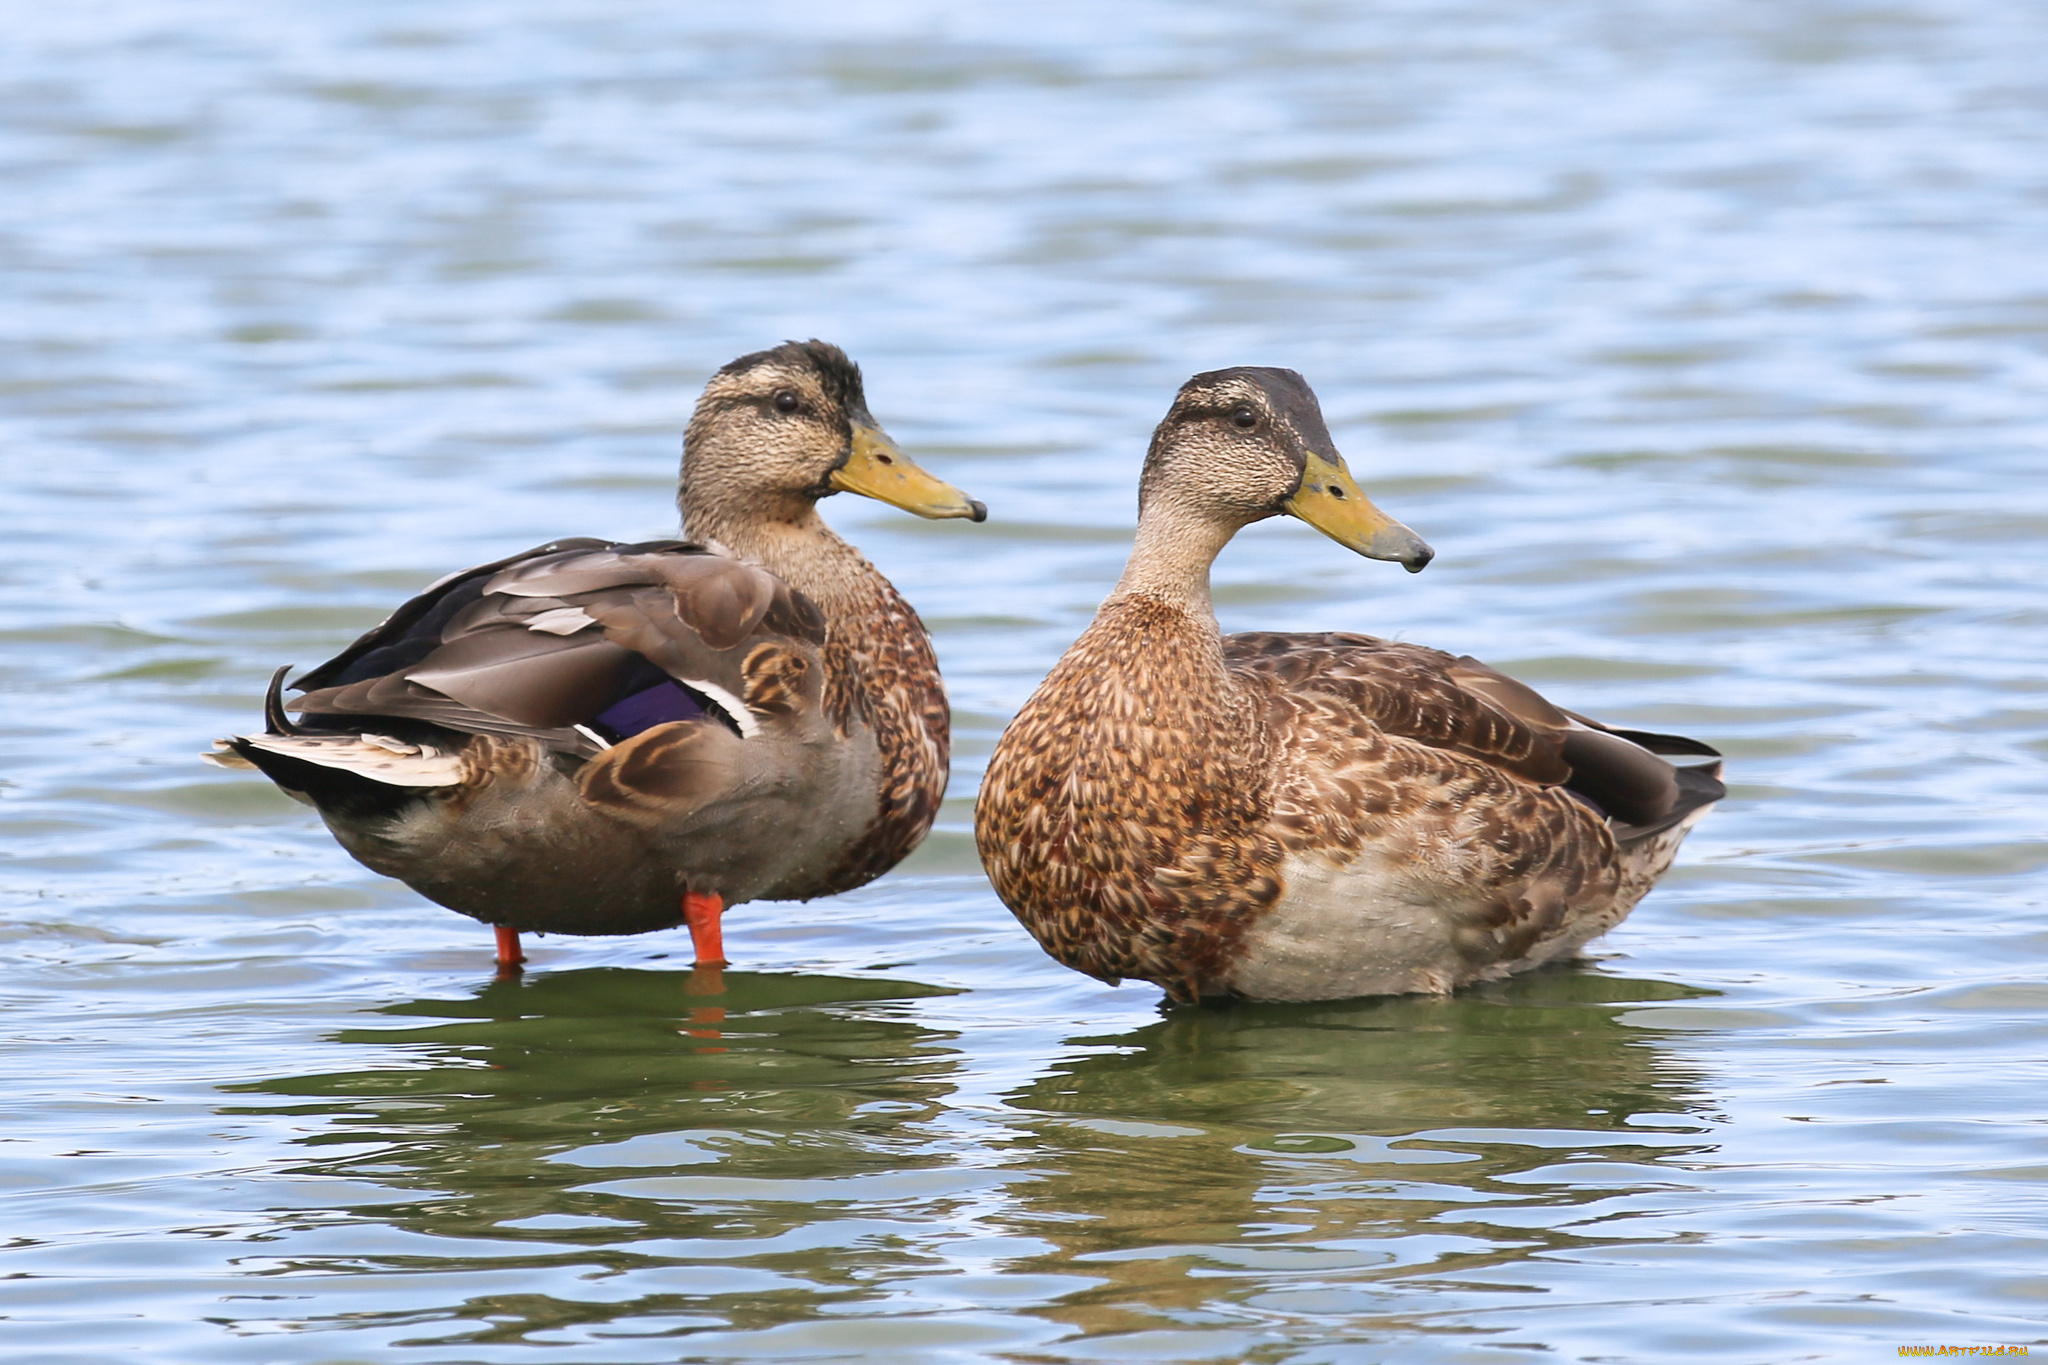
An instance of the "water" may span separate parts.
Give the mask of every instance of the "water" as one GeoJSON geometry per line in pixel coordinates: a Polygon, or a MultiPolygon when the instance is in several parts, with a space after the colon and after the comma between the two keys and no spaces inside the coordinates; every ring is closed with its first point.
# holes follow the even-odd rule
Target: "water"
{"type": "Polygon", "coordinates": [[[2048,532],[2048,14],[1960,0],[1038,6],[258,3],[114,1],[15,8],[0,61],[4,647],[5,1221],[0,1333],[10,1363],[618,1364],[677,1361],[1863,1361],[1912,1345],[2048,1341],[2042,796],[2048,765],[2043,535],[2048,532]],[[980,880],[967,831],[971,793],[1000,725],[1084,623],[1122,562],[1143,440],[1189,372],[1239,362],[1295,366],[1312,379],[1361,482],[1440,551],[1416,579],[1285,523],[1254,528],[1217,571],[1227,626],[1366,629],[1474,653],[1605,719],[1700,735],[1729,752],[1734,793],[1594,963],[1440,999],[1162,1013],[1150,988],[1103,989],[1044,960],[980,880]],[[842,497],[827,507],[931,620],[958,708],[958,771],[940,831],[904,868],[851,897],[732,914],[733,991],[713,1004],[685,994],[687,939],[540,940],[523,982],[491,983],[487,932],[361,870],[263,781],[195,764],[212,737],[251,724],[270,668],[314,663],[438,573],[564,534],[664,534],[680,429],[705,374],[739,352],[818,334],[864,362],[874,411],[922,461],[991,505],[988,525],[928,524],[842,497]]]}

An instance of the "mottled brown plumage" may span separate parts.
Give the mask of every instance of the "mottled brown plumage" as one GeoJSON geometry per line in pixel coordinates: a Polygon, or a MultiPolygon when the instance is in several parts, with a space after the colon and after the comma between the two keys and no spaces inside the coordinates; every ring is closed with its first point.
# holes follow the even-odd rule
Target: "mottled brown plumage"
{"type": "Polygon", "coordinates": [[[1667,866],[1686,829],[1721,793],[1716,766],[1678,769],[1659,754],[1713,755],[1696,741],[1611,729],[1558,709],[1529,688],[1471,659],[1351,633],[1221,635],[1208,596],[1209,564],[1242,525],[1283,512],[1299,515],[1358,551],[1421,568],[1429,549],[1366,502],[1337,459],[1311,392],[1292,371],[1238,369],[1193,378],[1156,434],[1142,481],[1138,541],[1118,589],[1007,729],[992,756],[977,807],[977,843],[997,892],[1056,960],[1104,980],[1147,979],[1182,1001],[1216,994],[1293,999],[1450,989],[1566,956],[1622,918],[1667,866]]]}
{"type": "Polygon", "coordinates": [[[563,540],[443,579],[341,654],[301,678],[303,721],[292,724],[273,699],[269,732],[224,741],[230,752],[313,804],[352,855],[442,904],[501,927],[578,934],[638,933],[683,922],[685,892],[731,904],[755,898],[806,899],[858,887],[900,861],[928,832],[947,781],[948,713],[931,643],[915,613],[884,577],[817,517],[815,502],[840,489],[868,493],[927,516],[982,518],[982,508],[905,461],[868,415],[858,371],[838,349],[813,341],[750,355],[725,366],[707,385],[686,437],[679,501],[690,540],[626,545],[563,540]]]}

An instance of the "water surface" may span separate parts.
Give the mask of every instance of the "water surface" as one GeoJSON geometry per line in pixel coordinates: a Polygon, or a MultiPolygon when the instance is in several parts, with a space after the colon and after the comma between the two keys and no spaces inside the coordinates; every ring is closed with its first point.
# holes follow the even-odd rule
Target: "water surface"
{"type": "Polygon", "coordinates": [[[118,0],[18,11],[0,61],[3,600],[0,661],[6,1216],[0,1328],[8,1360],[616,1365],[676,1361],[1867,1361],[1905,1344],[2048,1342],[2044,1077],[2048,514],[2048,15],[1957,0],[1038,6],[585,3],[299,6],[118,0]],[[1475,654],[1606,720],[1700,735],[1729,753],[1733,791],[1653,897],[1584,964],[1441,999],[1162,1012],[1151,988],[1105,989],[1044,960],[981,881],[967,828],[972,793],[995,735],[1115,581],[1146,435],[1188,373],[1243,362],[1301,369],[1366,487],[1440,551],[1421,577],[1352,557],[1295,523],[1254,527],[1217,566],[1226,626],[1368,630],[1475,654]],[[955,701],[959,764],[939,832],[891,877],[837,901],[735,911],[729,994],[690,995],[686,936],[539,941],[523,981],[492,982],[487,932],[363,871],[267,783],[195,764],[213,736],[248,725],[271,667],[317,662],[439,573],[561,535],[666,534],[680,429],[708,371],[742,351],[817,334],[863,361],[874,411],[922,461],[991,505],[988,525],[918,523],[873,503],[827,507],[931,621],[955,701]]]}

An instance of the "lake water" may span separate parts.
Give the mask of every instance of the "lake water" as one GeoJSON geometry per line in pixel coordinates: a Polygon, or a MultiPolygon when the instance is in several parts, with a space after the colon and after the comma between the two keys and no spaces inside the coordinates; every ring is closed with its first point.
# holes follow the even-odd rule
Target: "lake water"
{"type": "Polygon", "coordinates": [[[0,455],[5,1067],[0,1072],[0,1349],[12,1365],[813,1362],[1865,1361],[1914,1345],[2048,1342],[2048,570],[2048,9],[1960,0],[1404,0],[1389,4],[441,3],[110,0],[12,8],[0,57],[0,455]],[[1703,736],[1730,755],[1731,796],[1594,962],[1445,998],[1163,1012],[1152,988],[1104,989],[1045,960],[981,880],[967,822],[980,767],[1000,729],[1116,578],[1146,436],[1187,374],[1250,362],[1307,374],[1360,481],[1440,552],[1423,576],[1355,558],[1295,522],[1254,527],[1217,567],[1226,626],[1366,630],[1473,653],[1604,719],[1703,736]],[[734,911],[728,996],[686,995],[687,936],[537,941],[523,981],[493,983],[488,932],[366,872],[263,780],[197,764],[213,736],[252,726],[269,669],[317,662],[430,578],[556,536],[666,534],[681,426],[708,371],[741,352],[816,334],[864,362],[873,409],[920,461],[989,503],[989,524],[925,523],[845,497],[827,506],[932,623],[958,710],[956,779],[938,833],[894,875],[837,901],[734,911]]]}

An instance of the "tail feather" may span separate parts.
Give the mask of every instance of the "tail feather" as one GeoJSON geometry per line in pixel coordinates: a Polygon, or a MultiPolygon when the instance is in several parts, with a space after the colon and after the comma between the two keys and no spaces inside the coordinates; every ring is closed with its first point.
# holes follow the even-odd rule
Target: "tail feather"
{"type": "Polygon", "coordinates": [[[270,680],[264,699],[264,713],[267,733],[273,735],[297,735],[307,733],[288,717],[284,707],[281,693],[284,679],[290,672],[292,666],[287,664],[275,670],[270,680]]]}
{"type": "Polygon", "coordinates": [[[414,744],[375,734],[318,734],[302,732],[294,735],[271,734],[235,737],[230,743],[237,753],[262,767],[258,753],[281,755],[311,765],[350,772],[385,785],[411,788],[455,786],[461,783],[463,762],[459,753],[445,753],[427,744],[414,744]]]}
{"type": "Polygon", "coordinates": [[[435,791],[460,784],[461,756],[441,753],[426,745],[409,745],[377,735],[239,735],[217,742],[224,751],[207,757],[220,766],[255,767],[289,795],[313,805],[327,815],[355,819],[389,818],[432,796],[435,791]]]}
{"type": "Polygon", "coordinates": [[[215,742],[216,752],[202,756],[217,766],[260,770],[288,794],[327,810],[354,815],[388,815],[425,796],[428,789],[456,786],[462,782],[462,754],[379,734],[311,730],[292,721],[283,708],[282,686],[290,665],[274,671],[264,697],[265,734],[232,736],[215,742]]]}
{"type": "Polygon", "coordinates": [[[1613,831],[1618,842],[1625,846],[1637,843],[1676,828],[1689,827],[1704,811],[1725,797],[1727,789],[1720,779],[1722,764],[1716,763],[1676,767],[1675,774],[1679,796],[1673,808],[1661,818],[1647,824],[1635,825],[1620,821],[1613,821],[1613,831]]]}

